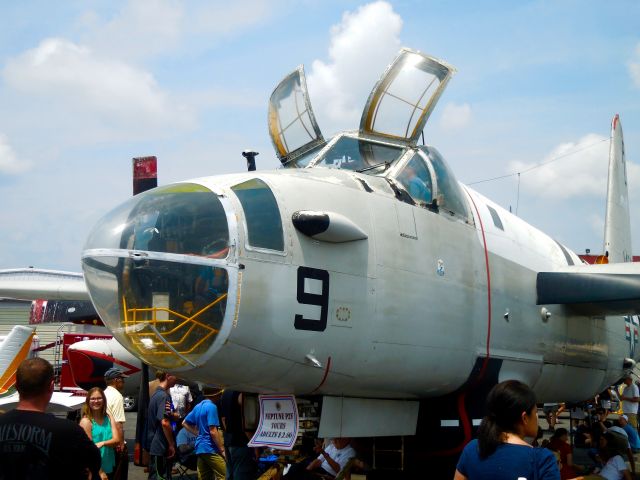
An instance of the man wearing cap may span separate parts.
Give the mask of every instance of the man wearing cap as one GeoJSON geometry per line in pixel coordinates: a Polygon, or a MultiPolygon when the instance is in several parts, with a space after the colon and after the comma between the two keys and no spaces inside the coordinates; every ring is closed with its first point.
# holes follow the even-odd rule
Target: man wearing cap
{"type": "Polygon", "coordinates": [[[633,381],[631,375],[627,375],[624,379],[625,388],[623,390],[620,398],[623,402],[622,409],[624,414],[628,416],[628,421],[634,429],[638,429],[637,415],[640,398],[640,393],[637,385],[633,381]]]}
{"type": "Polygon", "coordinates": [[[127,376],[119,369],[114,367],[107,370],[104,375],[105,382],[107,386],[104,392],[107,402],[107,412],[110,418],[113,418],[120,433],[121,443],[116,448],[116,466],[114,472],[114,480],[126,480],[128,477],[128,450],[124,438],[124,424],[126,421],[124,409],[124,401],[122,393],[124,386],[124,380],[127,376]]]}
{"type": "Polygon", "coordinates": [[[628,416],[623,414],[619,417],[618,422],[620,426],[627,434],[629,443],[634,454],[640,452],[640,437],[636,429],[634,429],[628,422],[628,416]]]}

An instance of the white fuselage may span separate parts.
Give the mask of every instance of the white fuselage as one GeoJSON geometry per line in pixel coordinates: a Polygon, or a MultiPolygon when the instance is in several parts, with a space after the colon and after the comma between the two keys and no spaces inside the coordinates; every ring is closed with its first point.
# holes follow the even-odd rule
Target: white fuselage
{"type": "MultiPolygon", "coordinates": [[[[629,356],[629,341],[624,338],[624,318],[592,318],[575,315],[560,306],[546,306],[550,316],[541,314],[541,306],[536,305],[536,273],[580,263],[580,259],[543,233],[467,188],[473,223],[398,201],[384,179],[329,169],[305,169],[198,179],[202,184],[228,197],[236,212],[237,248],[226,262],[242,266],[235,295],[237,303],[226,310],[225,322],[233,325],[217,339],[204,364],[183,374],[249,391],[271,391],[388,398],[417,398],[443,395],[459,388],[469,377],[476,360],[488,357],[502,360],[500,378],[520,378],[533,386],[541,400],[584,400],[619,378],[624,357],[629,356]],[[280,207],[285,237],[284,253],[252,249],[247,242],[242,208],[226,187],[257,176],[271,187],[280,207]],[[319,242],[298,232],[289,221],[295,210],[318,210],[338,213],[352,220],[368,235],[368,239],[343,243],[319,242]],[[296,314],[319,320],[323,307],[297,301],[299,266],[328,272],[328,299],[325,331],[309,331],[293,328],[296,314]],[[487,207],[491,206],[500,218],[503,230],[497,227],[487,207]],[[368,193],[355,178],[363,177],[373,191],[368,193]],[[307,356],[320,362],[315,367],[307,356]]],[[[306,279],[304,292],[320,294],[322,281],[306,279]]]]}

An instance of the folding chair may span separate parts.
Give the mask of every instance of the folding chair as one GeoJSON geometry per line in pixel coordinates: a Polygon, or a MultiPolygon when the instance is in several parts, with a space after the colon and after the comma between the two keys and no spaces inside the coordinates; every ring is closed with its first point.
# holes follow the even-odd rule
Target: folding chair
{"type": "Polygon", "coordinates": [[[177,480],[192,480],[195,474],[190,474],[189,471],[197,472],[197,457],[193,451],[186,455],[180,455],[178,461],[174,465],[174,467],[177,471],[177,480]]]}

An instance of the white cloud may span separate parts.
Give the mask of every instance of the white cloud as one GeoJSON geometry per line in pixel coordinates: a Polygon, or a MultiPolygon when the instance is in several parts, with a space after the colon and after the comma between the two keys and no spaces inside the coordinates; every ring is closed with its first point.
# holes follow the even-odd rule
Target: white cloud
{"type": "Polygon", "coordinates": [[[27,162],[19,161],[14,151],[9,142],[8,138],[4,135],[0,133],[0,174],[15,174],[20,173],[28,169],[30,165],[27,162]]]}
{"type": "MultiPolygon", "coordinates": [[[[602,198],[606,197],[607,186],[610,138],[595,134],[587,134],[576,142],[568,142],[558,145],[542,160],[536,163],[528,163],[517,161],[509,162],[509,172],[521,172],[521,186],[523,190],[539,198],[550,199],[566,199],[578,197],[597,197],[602,198]],[[545,164],[540,167],[534,168],[539,164],[545,164]]],[[[640,165],[631,162],[626,158],[629,195],[633,199],[637,196],[638,186],[640,182],[640,165]]],[[[592,223],[596,227],[595,219],[592,223]]]]}
{"type": "Polygon", "coordinates": [[[233,33],[241,33],[251,26],[266,21],[283,8],[282,2],[278,0],[247,0],[232,2],[225,1],[207,1],[199,8],[195,9],[190,18],[190,24],[196,33],[227,35],[233,33]]]}
{"type": "Polygon", "coordinates": [[[471,120],[472,113],[470,105],[466,103],[459,105],[450,102],[445,105],[440,120],[440,124],[442,128],[449,130],[459,129],[468,125],[471,120]]]}
{"type": "Polygon", "coordinates": [[[78,19],[77,24],[85,33],[85,43],[100,51],[117,57],[136,60],[185,50],[192,54],[195,50],[209,49],[224,37],[240,35],[252,26],[266,21],[282,9],[280,0],[246,0],[231,2],[215,0],[192,1],[187,3],[175,0],[128,0],[116,14],[109,18],[101,17],[93,11],[84,12],[78,19]]]}
{"type": "Polygon", "coordinates": [[[400,45],[399,35],[402,28],[402,20],[389,3],[382,1],[362,5],[354,12],[344,12],[341,23],[332,27],[329,51],[329,61],[315,60],[308,76],[308,82],[311,100],[321,128],[325,134],[345,129],[356,129],[369,92],[399,49],[400,45]]]}
{"type": "Polygon", "coordinates": [[[37,47],[9,60],[3,72],[5,82],[15,90],[30,95],[36,95],[46,99],[47,104],[59,105],[66,116],[79,112],[94,121],[100,120],[117,129],[143,127],[183,126],[191,121],[187,110],[173,104],[167,93],[160,88],[151,74],[121,61],[100,57],[88,48],[60,38],[50,38],[42,41],[37,47]]]}
{"type": "Polygon", "coordinates": [[[127,2],[113,17],[105,21],[92,11],[85,12],[77,21],[88,33],[86,41],[95,50],[122,58],[136,58],[148,56],[173,50],[179,43],[186,26],[184,9],[182,3],[172,0],[138,0],[127,2]]]}
{"type": "Polygon", "coordinates": [[[536,164],[515,161],[510,163],[509,170],[513,172],[521,172],[521,183],[522,189],[543,198],[550,199],[565,199],[573,197],[597,195],[603,197],[606,193],[606,187],[608,163],[608,151],[609,147],[608,138],[595,134],[588,134],[576,142],[569,142],[558,145],[540,163],[552,162],[537,168],[533,168],[536,164]]]}
{"type": "Polygon", "coordinates": [[[630,61],[628,64],[629,71],[632,79],[636,87],[640,88],[640,42],[636,47],[636,52],[635,59],[630,61]]]}

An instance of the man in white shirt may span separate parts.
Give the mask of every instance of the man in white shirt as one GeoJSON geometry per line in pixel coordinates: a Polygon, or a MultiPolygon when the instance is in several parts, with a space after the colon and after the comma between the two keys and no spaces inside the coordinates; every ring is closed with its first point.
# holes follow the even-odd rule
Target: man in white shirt
{"type": "Polygon", "coordinates": [[[308,471],[320,469],[333,476],[338,475],[352,457],[353,459],[356,455],[356,451],[350,446],[350,438],[335,438],[329,446],[325,449],[320,446],[316,450],[319,455],[316,459],[307,466],[308,471]]]}
{"type": "Polygon", "coordinates": [[[169,391],[174,408],[181,422],[186,416],[189,413],[191,404],[193,400],[190,390],[188,386],[177,383],[175,386],[171,387],[169,391]]]}
{"type": "Polygon", "coordinates": [[[624,414],[628,416],[628,421],[636,430],[638,427],[637,415],[640,398],[640,393],[637,385],[633,381],[631,375],[628,375],[623,379],[626,386],[623,390],[620,398],[623,402],[622,409],[624,414]]]}
{"type": "Polygon", "coordinates": [[[349,460],[356,457],[356,452],[350,445],[350,438],[335,438],[329,446],[325,449],[322,441],[316,439],[316,445],[314,448],[314,452],[320,455],[305,466],[306,461],[291,465],[287,472],[282,478],[285,480],[313,480],[318,478],[318,474],[325,476],[329,475],[333,477],[337,476],[346,466],[349,460]]]}
{"type": "Polygon", "coordinates": [[[127,376],[119,368],[110,368],[105,373],[104,378],[107,386],[104,392],[107,402],[107,414],[115,421],[116,426],[120,431],[121,444],[116,447],[116,464],[113,477],[117,480],[126,480],[128,477],[128,452],[124,438],[124,424],[126,421],[124,409],[124,402],[122,392],[124,388],[124,380],[127,376]]]}

